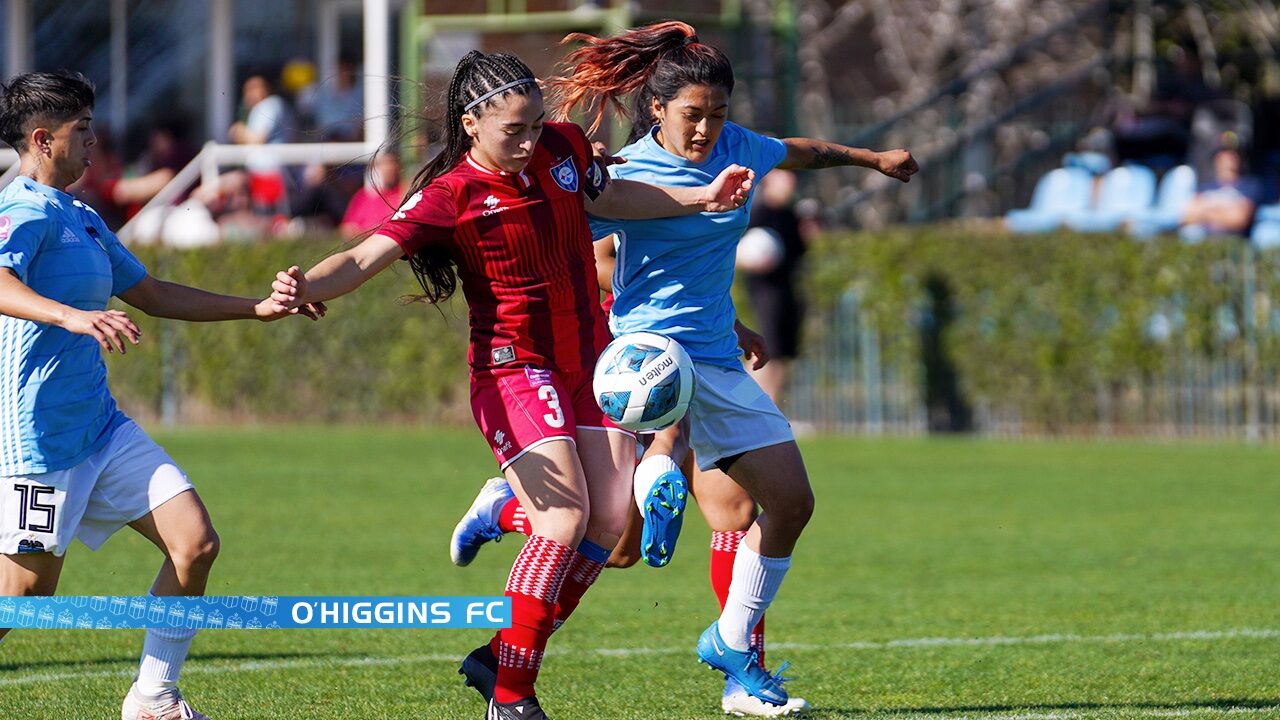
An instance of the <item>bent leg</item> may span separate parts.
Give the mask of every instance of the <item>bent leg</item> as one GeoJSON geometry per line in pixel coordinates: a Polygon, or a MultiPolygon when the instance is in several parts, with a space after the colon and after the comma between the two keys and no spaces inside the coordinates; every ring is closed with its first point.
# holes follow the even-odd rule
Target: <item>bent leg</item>
{"type": "MultiPolygon", "coordinates": [[[[52,596],[55,592],[64,562],[64,556],[45,553],[0,554],[0,596],[52,596]]],[[[0,639],[4,638],[11,628],[0,628],[0,639]]]]}

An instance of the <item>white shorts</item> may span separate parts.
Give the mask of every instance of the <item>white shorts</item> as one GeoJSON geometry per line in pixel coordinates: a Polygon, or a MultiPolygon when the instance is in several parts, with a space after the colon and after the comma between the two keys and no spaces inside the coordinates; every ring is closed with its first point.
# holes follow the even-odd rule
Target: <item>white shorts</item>
{"type": "Polygon", "coordinates": [[[193,487],[185,475],[164,450],[146,435],[132,420],[123,423],[114,431],[105,446],[73,468],[45,473],[4,477],[0,479],[0,554],[47,552],[62,556],[74,537],[95,551],[120,528],[150,512],[178,494],[193,487]]]}
{"type": "Polygon", "coordinates": [[[688,411],[690,422],[690,442],[701,470],[713,469],[719,460],[753,450],[795,440],[790,423],[768,396],[742,367],[730,368],[695,361],[696,386],[688,411]]]}

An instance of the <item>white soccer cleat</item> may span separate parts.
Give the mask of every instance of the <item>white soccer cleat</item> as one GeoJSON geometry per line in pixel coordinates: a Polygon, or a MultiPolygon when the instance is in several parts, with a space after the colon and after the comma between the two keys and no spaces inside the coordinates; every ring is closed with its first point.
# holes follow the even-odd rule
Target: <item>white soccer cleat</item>
{"type": "Polygon", "coordinates": [[[499,516],[503,507],[514,495],[507,481],[501,477],[495,477],[486,481],[470,507],[455,527],[450,542],[450,554],[452,562],[458,566],[466,566],[473,561],[482,545],[490,541],[499,541],[503,533],[499,526],[499,516]]]}
{"type": "Polygon", "coordinates": [[[122,720],[211,720],[205,715],[192,709],[182,696],[181,692],[176,687],[152,700],[147,700],[139,694],[136,685],[132,685],[122,705],[121,716],[122,720]]]}
{"type": "Polygon", "coordinates": [[[728,680],[722,700],[722,709],[725,714],[741,717],[802,717],[810,708],[809,702],[801,698],[791,696],[783,705],[774,705],[766,703],[750,695],[736,682],[728,680]]]}

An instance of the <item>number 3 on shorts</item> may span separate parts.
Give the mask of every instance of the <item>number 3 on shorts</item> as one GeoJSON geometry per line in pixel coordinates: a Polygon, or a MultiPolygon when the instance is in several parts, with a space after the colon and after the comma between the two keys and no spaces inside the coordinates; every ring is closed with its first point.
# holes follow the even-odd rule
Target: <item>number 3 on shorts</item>
{"type": "Polygon", "coordinates": [[[539,398],[545,401],[551,412],[543,415],[545,421],[550,427],[559,428],[564,426],[565,420],[558,397],[558,394],[553,386],[549,385],[541,385],[538,390],[538,394],[539,398]]]}

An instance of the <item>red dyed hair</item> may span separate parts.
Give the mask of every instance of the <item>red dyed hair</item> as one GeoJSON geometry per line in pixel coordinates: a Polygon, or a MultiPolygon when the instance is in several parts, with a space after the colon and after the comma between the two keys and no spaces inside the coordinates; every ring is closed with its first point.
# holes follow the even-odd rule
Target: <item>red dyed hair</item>
{"type": "Polygon", "coordinates": [[[669,102],[686,85],[713,85],[732,93],[734,78],[728,58],[717,48],[699,42],[694,27],[680,21],[667,21],[629,30],[615,36],[602,38],[583,33],[567,35],[561,43],[582,42],[583,46],[572,51],[561,65],[561,74],[549,80],[551,115],[557,119],[565,119],[581,105],[591,119],[589,132],[594,132],[602,123],[606,107],[611,105],[623,116],[633,121],[632,140],[653,125],[649,113],[650,98],[655,98],[662,104],[669,102]]]}

